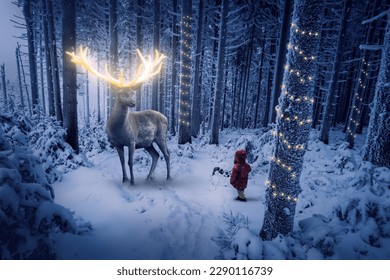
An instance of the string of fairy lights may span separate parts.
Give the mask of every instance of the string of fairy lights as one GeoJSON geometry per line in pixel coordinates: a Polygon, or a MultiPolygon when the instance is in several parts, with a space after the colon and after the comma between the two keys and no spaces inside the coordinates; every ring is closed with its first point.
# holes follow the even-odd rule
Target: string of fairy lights
{"type": "MultiPolygon", "coordinates": [[[[283,145],[288,150],[304,151],[307,143],[291,143],[288,138],[288,136],[276,130],[272,132],[273,136],[277,138],[277,142],[283,145]]],[[[272,197],[285,200],[296,203],[299,200],[297,196],[280,191],[280,188],[273,182],[267,179],[265,183],[266,187],[270,188],[272,197]]],[[[309,125],[313,122],[311,118],[302,119],[297,115],[292,115],[288,112],[284,112],[277,108],[279,122],[286,122],[290,123],[294,122],[300,126],[309,125]]],[[[295,95],[288,92],[286,84],[283,82],[281,89],[281,94],[290,101],[298,103],[305,102],[312,104],[314,103],[314,98],[311,98],[307,95],[295,95]]],[[[313,75],[304,73],[298,69],[290,68],[290,65],[286,64],[285,69],[289,75],[295,77],[299,83],[311,83],[315,81],[313,75]]],[[[287,46],[288,51],[293,52],[295,56],[299,56],[304,62],[312,62],[316,60],[316,56],[307,52],[302,48],[300,46],[289,43],[287,46]]],[[[280,159],[274,156],[269,159],[288,173],[291,180],[297,180],[298,178],[297,174],[292,165],[287,164],[280,159]]],[[[297,36],[306,36],[314,38],[319,36],[318,32],[301,29],[294,21],[291,25],[291,32],[297,36]]]]}
{"type": "MultiPolygon", "coordinates": [[[[349,122],[347,127],[346,132],[350,137],[356,138],[356,129],[360,126],[360,122],[355,119],[354,120],[354,116],[359,117],[362,112],[361,108],[356,106],[355,101],[352,109],[356,114],[351,113],[350,115],[349,122]],[[354,129],[350,128],[352,123],[354,125],[354,129]]],[[[365,90],[366,86],[363,82],[361,77],[364,76],[368,77],[368,71],[363,69],[363,66],[361,69],[359,80],[359,85],[356,91],[355,96],[355,98],[359,101],[361,105],[363,101],[363,97],[359,95],[359,90],[363,88],[365,90]]],[[[367,67],[367,69],[370,65],[370,63],[366,62],[365,59],[362,59],[363,65],[367,67]]]]}
{"type": "Polygon", "coordinates": [[[191,77],[190,73],[191,69],[191,53],[190,55],[191,47],[191,41],[192,35],[190,31],[191,27],[192,17],[190,16],[183,16],[180,22],[181,26],[181,39],[181,54],[182,58],[180,64],[181,68],[180,81],[180,90],[179,92],[181,97],[180,100],[179,119],[178,121],[180,125],[190,126],[190,102],[189,104],[190,96],[190,81],[191,77]],[[184,60],[188,61],[189,65],[183,62],[184,60]]]}

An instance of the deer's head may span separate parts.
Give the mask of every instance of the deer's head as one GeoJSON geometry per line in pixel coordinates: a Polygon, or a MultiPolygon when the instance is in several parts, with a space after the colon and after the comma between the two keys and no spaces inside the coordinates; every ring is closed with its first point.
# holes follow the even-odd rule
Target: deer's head
{"type": "Polygon", "coordinates": [[[154,59],[153,61],[149,55],[146,60],[145,58],[138,49],[136,50],[141,62],[137,69],[134,79],[126,82],[124,78],[124,71],[122,68],[119,72],[119,78],[117,79],[110,74],[107,65],[105,65],[105,73],[103,74],[94,68],[88,56],[88,48],[80,47],[77,55],[73,52],[65,52],[72,57],[72,62],[83,67],[88,71],[97,77],[109,83],[117,88],[116,95],[124,104],[130,107],[134,107],[136,103],[132,100],[133,92],[141,87],[143,83],[160,72],[162,67],[162,62],[167,56],[160,54],[156,49],[154,59]]]}

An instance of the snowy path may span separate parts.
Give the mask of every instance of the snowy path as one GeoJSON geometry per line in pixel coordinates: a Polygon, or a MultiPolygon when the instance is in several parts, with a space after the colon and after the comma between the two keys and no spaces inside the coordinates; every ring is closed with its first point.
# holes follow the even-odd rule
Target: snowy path
{"type": "MultiPolygon", "coordinates": [[[[214,259],[218,254],[218,247],[211,239],[215,234],[218,227],[224,228],[222,215],[231,211],[235,214],[239,212],[248,217],[252,228],[259,229],[263,213],[263,197],[258,185],[263,178],[252,178],[250,182],[253,186],[247,190],[248,203],[235,201],[236,191],[228,185],[228,179],[219,175],[211,176],[212,169],[216,165],[207,150],[195,151],[195,158],[181,157],[171,151],[172,180],[165,181],[165,162],[159,159],[154,180],[150,181],[145,180],[150,164],[144,156],[139,156],[135,163],[135,186],[122,185],[119,160],[115,152],[105,152],[93,157],[93,167],[81,167],[65,175],[62,181],[55,184],[56,202],[74,211],[76,215],[92,223],[94,230],[87,234],[79,236],[68,234],[64,235],[57,244],[63,259],[214,259]]],[[[143,151],[137,151],[138,155],[142,155],[143,151]]]]}

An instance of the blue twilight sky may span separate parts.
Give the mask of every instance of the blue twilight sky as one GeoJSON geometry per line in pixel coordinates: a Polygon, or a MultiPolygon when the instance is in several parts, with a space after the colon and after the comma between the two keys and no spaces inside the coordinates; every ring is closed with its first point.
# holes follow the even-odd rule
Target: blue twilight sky
{"type": "Polygon", "coordinates": [[[12,4],[13,0],[0,0],[0,60],[0,64],[5,63],[6,73],[6,79],[9,79],[12,83],[16,78],[16,70],[15,51],[16,45],[18,41],[22,44],[26,44],[21,40],[13,37],[16,35],[20,35],[24,30],[14,27],[14,23],[9,20],[13,19],[23,23],[25,21],[15,18],[14,15],[22,16],[22,8],[18,8],[16,5],[12,4]]]}

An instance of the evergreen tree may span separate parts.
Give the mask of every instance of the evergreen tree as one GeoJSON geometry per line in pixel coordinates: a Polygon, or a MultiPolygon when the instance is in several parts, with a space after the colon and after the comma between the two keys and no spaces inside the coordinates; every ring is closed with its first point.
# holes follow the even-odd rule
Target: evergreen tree
{"type": "Polygon", "coordinates": [[[219,144],[219,133],[221,112],[222,86],[224,70],[225,59],[227,27],[226,23],[229,6],[229,0],[222,0],[221,15],[221,19],[219,29],[218,59],[217,63],[216,76],[216,82],[214,98],[214,106],[211,121],[210,144],[219,144]]]}
{"type": "Polygon", "coordinates": [[[377,81],[374,100],[372,105],[369,125],[364,154],[364,159],[369,161],[379,166],[385,166],[390,168],[390,96],[389,92],[390,84],[390,10],[387,11],[387,23],[385,37],[382,52],[382,56],[378,79],[377,81]]]}
{"type": "Polygon", "coordinates": [[[71,61],[65,51],[75,52],[76,48],[76,0],[62,0],[62,9],[63,13],[62,22],[62,32],[63,66],[63,114],[64,122],[63,124],[67,131],[66,140],[78,154],[79,151],[78,132],[77,103],[77,72],[76,65],[71,61]]]}
{"type": "Polygon", "coordinates": [[[290,41],[288,45],[287,66],[285,70],[280,101],[278,107],[278,114],[275,134],[276,138],[275,148],[270,167],[269,178],[266,183],[269,187],[266,193],[266,209],[263,226],[259,236],[266,240],[271,240],[279,234],[287,234],[292,232],[297,199],[301,191],[299,180],[302,169],[303,159],[307,146],[309,133],[311,125],[314,79],[313,73],[315,69],[319,46],[319,34],[324,6],[323,0],[295,0],[294,9],[290,33],[290,41]]]}
{"type": "Polygon", "coordinates": [[[192,22],[192,0],[182,0],[182,10],[181,33],[181,68],[179,100],[179,144],[191,143],[190,114],[190,103],[191,61],[191,38],[192,30],[191,26],[192,22]]]}

